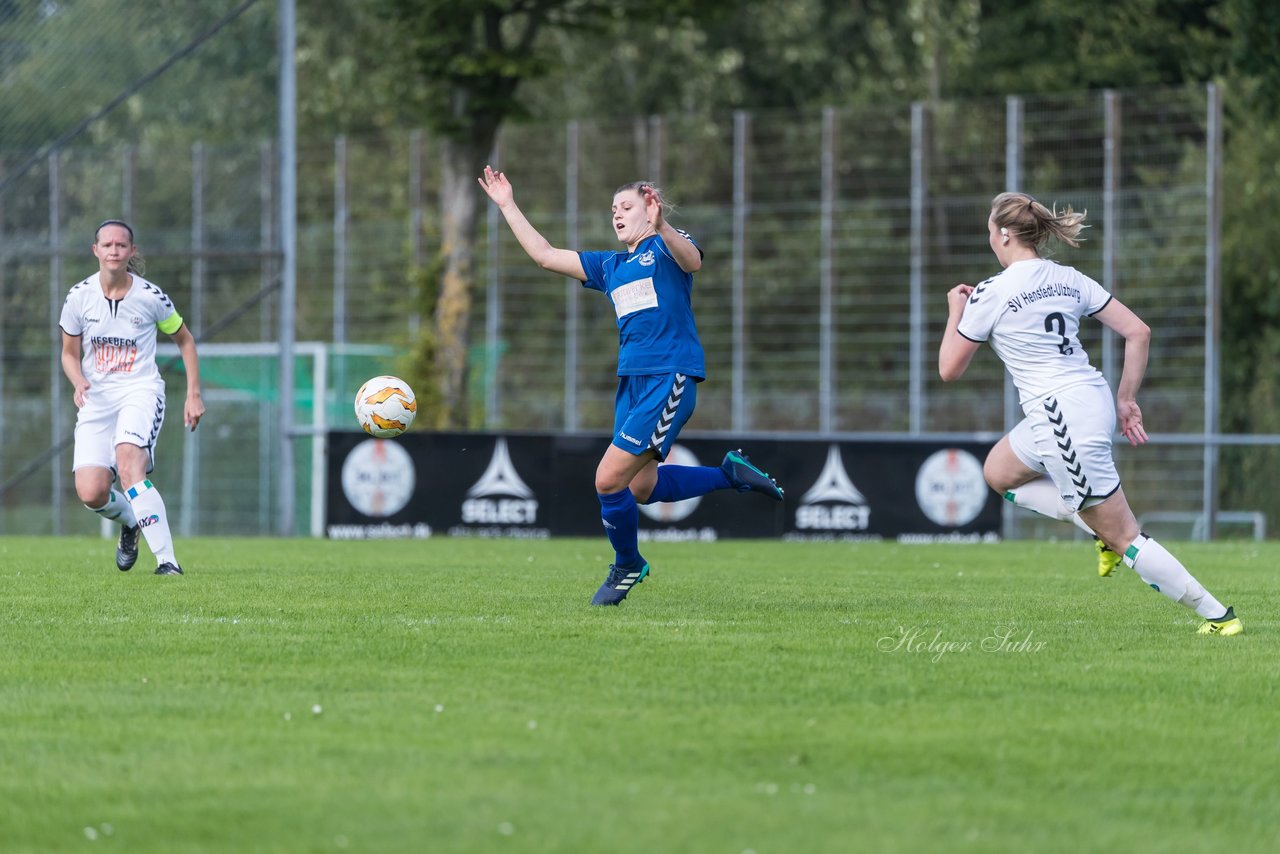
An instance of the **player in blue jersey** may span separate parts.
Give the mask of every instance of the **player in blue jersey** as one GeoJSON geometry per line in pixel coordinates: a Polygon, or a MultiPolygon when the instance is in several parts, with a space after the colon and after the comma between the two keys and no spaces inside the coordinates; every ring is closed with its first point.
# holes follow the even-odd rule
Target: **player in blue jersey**
{"type": "Polygon", "coordinates": [[[617,556],[591,604],[618,605],[650,572],[650,564],[638,553],[638,503],[671,502],[699,496],[718,489],[754,490],[781,501],[784,493],[775,482],[737,450],[727,453],[721,466],[660,466],[695,408],[698,384],[705,379],[704,358],[694,319],[691,300],[693,276],[702,266],[702,251],[687,233],[673,227],[666,221],[667,206],[659,189],[649,182],[633,182],[617,189],[612,202],[612,226],[625,251],[580,252],[553,247],[529,222],[514,201],[512,186],[504,174],[487,167],[478,182],[499,208],[523,250],[543,269],[571,277],[608,296],[614,306],[619,333],[618,382],[612,440],[596,469],[595,484],[605,529],[617,556]]]}
{"type": "Polygon", "coordinates": [[[975,287],[959,284],[948,293],[949,318],[939,352],[939,374],[948,383],[962,376],[982,343],[989,341],[1013,378],[1026,417],[993,447],[983,467],[989,485],[1011,502],[1052,518],[1074,522],[1097,536],[1152,588],[1203,617],[1200,634],[1230,636],[1244,631],[1240,619],[1204,588],[1163,545],[1141,532],[1120,483],[1111,450],[1117,419],[1123,435],[1135,446],[1148,441],[1137,397],[1146,369],[1151,329],[1131,310],[1079,270],[1041,258],[1041,250],[1052,236],[1074,248],[1085,214],[1048,209],[1027,194],[1007,192],[995,197],[987,223],[989,244],[1003,271],[975,287]],[[1077,334],[1083,317],[1094,317],[1125,340],[1124,362],[1114,401],[1106,379],[1091,365],[1077,334]]]}

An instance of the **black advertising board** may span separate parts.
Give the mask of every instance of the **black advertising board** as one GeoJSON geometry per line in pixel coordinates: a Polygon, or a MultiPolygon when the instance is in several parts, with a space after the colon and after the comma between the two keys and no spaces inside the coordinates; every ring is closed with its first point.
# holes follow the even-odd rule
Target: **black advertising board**
{"type": "MultiPolygon", "coordinates": [[[[981,464],[991,444],[977,442],[812,440],[693,438],[679,441],[667,464],[718,466],[728,448],[740,448],[784,487],[787,500],[777,503],[760,494],[723,490],[683,502],[641,506],[641,538],[647,540],[712,540],[724,538],[781,538],[799,540],[897,539],[904,541],[968,541],[999,538],[1001,500],[982,480],[981,464]]],[[[328,536],[337,539],[450,536],[546,538],[552,536],[600,536],[599,507],[593,485],[595,468],[608,441],[607,436],[538,434],[412,433],[395,440],[374,440],[360,433],[329,433],[328,536]]]]}

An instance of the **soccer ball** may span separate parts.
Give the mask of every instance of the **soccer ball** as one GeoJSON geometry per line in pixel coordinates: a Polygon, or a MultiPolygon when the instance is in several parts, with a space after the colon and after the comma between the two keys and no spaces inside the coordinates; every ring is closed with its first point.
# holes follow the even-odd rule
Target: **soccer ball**
{"type": "Polygon", "coordinates": [[[384,439],[397,437],[406,431],[415,417],[417,408],[414,392],[404,380],[393,376],[379,376],[370,379],[361,386],[355,397],[354,410],[358,422],[365,432],[375,437],[384,439]]]}

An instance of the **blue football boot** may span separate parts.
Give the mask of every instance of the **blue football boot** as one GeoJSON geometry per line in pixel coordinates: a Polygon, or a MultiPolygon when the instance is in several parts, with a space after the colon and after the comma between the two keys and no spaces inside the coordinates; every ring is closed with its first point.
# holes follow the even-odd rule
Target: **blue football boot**
{"type": "Polygon", "coordinates": [[[597,606],[618,605],[624,600],[633,586],[642,582],[650,574],[650,564],[641,557],[636,567],[619,567],[611,563],[608,576],[593,598],[591,604],[597,606]]]}
{"type": "Polygon", "coordinates": [[[770,476],[752,464],[740,449],[727,452],[720,468],[727,477],[730,483],[738,492],[757,491],[779,501],[783,500],[784,492],[770,476]]]}

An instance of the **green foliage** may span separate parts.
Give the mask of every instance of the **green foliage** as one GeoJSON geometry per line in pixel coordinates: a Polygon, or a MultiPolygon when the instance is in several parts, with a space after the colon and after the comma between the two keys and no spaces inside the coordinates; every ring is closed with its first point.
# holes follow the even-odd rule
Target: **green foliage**
{"type": "Polygon", "coordinates": [[[597,34],[617,10],[639,5],[575,0],[529,3],[512,0],[380,0],[372,7],[395,32],[392,49],[413,81],[405,94],[420,112],[428,127],[455,140],[473,140],[478,136],[491,137],[503,120],[525,114],[517,92],[520,82],[544,76],[559,63],[541,35],[544,29],[572,30],[580,34],[597,34]]]}
{"type": "MultiPolygon", "coordinates": [[[[1223,404],[1221,410],[1222,432],[1280,433],[1280,261],[1275,237],[1276,211],[1280,209],[1280,131],[1267,104],[1271,97],[1263,81],[1244,81],[1238,89],[1228,90],[1228,126],[1230,130],[1224,174],[1222,357],[1223,404]]],[[[1265,510],[1270,520],[1280,518],[1280,496],[1273,487],[1275,473],[1280,466],[1280,451],[1273,447],[1223,449],[1223,489],[1234,494],[1232,509],[1265,510]]]]}
{"type": "Polygon", "coordinates": [[[442,429],[448,426],[446,418],[447,408],[444,401],[436,368],[437,334],[428,319],[434,316],[443,262],[437,255],[437,259],[424,268],[414,270],[406,285],[415,298],[414,307],[416,315],[423,319],[417,332],[409,338],[399,362],[400,374],[414,390],[418,405],[417,426],[433,429],[442,429]]]}
{"type": "MultiPolygon", "coordinates": [[[[238,4],[229,1],[194,4],[185,0],[158,0],[142,5],[121,0],[62,0],[56,3],[28,3],[21,13],[0,16],[0,148],[30,153],[61,135],[124,92],[176,52],[188,46],[238,4]]],[[[275,115],[275,26],[269,3],[258,3],[196,49],[197,61],[179,62],[87,129],[88,139],[97,142],[126,139],[138,142],[157,140],[188,145],[197,139],[209,143],[266,135],[273,130],[275,115]]]]}
{"type": "Polygon", "coordinates": [[[982,4],[974,63],[955,70],[959,73],[948,93],[982,92],[995,94],[1064,91],[1092,88],[1129,88],[1203,80],[1217,68],[1217,57],[1230,37],[1216,22],[1215,8],[1224,4],[1182,0],[1040,0],[1026,4],[982,4]]]}
{"type": "MultiPolygon", "coordinates": [[[[1280,100],[1280,6],[1269,0],[1040,0],[1011,4],[878,0],[766,0],[648,3],[637,0],[372,0],[367,4],[315,0],[298,7],[300,124],[307,137],[424,125],[466,143],[471,160],[486,155],[499,126],[513,119],[550,123],[601,117],[663,115],[671,129],[665,156],[718,164],[715,116],[734,109],[812,110],[825,104],[856,111],[915,100],[1184,85],[1217,78],[1227,94],[1223,263],[1224,429],[1274,431],[1278,378],[1271,369],[1280,316],[1273,231],[1280,100]]],[[[75,125],[233,8],[236,2],[81,0],[31,4],[0,1],[0,140],[7,166],[75,125]]],[[[145,152],[181,151],[196,139],[208,144],[270,136],[275,131],[275,4],[261,0],[225,30],[88,130],[88,141],[139,144],[145,152]]],[[[162,223],[188,207],[188,182],[170,159],[140,166],[151,194],[146,207],[162,223]]],[[[12,317],[38,314],[43,296],[15,267],[5,305],[12,317]]],[[[727,193],[724,171],[683,169],[686,195],[716,200],[727,193]]],[[[6,221],[42,221],[35,195],[25,187],[3,199],[6,221]]],[[[67,197],[84,208],[101,204],[102,187],[67,173],[67,197]]],[[[995,132],[976,110],[966,121],[965,144],[983,145],[995,132]]],[[[1036,181],[1068,181],[1059,158],[1041,156],[1036,181]]],[[[303,187],[304,198],[324,202],[324,180],[303,187]]],[[[28,344],[14,335],[6,347],[6,365],[28,344]]],[[[1059,140],[1035,139],[1038,152],[1056,152],[1059,140]]],[[[302,320],[322,331],[328,318],[306,314],[302,320]]],[[[1128,248],[1177,253],[1176,246],[1128,248]]],[[[417,356],[427,359],[433,346],[424,340],[417,356]]],[[[940,185],[954,176],[939,169],[940,185]]],[[[1178,161],[1188,175],[1196,164],[1178,161]]],[[[955,153],[941,151],[937,165],[955,153]]]]}
{"type": "MultiPolygon", "coordinates": [[[[557,74],[523,89],[538,115],[602,116],[708,114],[734,109],[807,108],[824,105],[858,105],[923,96],[926,89],[917,69],[920,61],[916,35],[939,15],[930,3],[875,0],[851,3],[834,0],[751,0],[744,2],[702,3],[689,15],[668,7],[648,26],[633,26],[628,19],[616,19],[607,41],[585,41],[568,31],[551,37],[568,60],[557,74]],[[603,81],[600,85],[583,86],[583,81],[603,81]]],[[[939,24],[938,44],[955,45],[956,30],[939,24]]],[[[966,1],[958,14],[978,4],[966,1]]]]}
{"type": "Polygon", "coordinates": [[[1224,0],[1215,11],[1220,25],[1232,34],[1225,63],[1238,81],[1246,84],[1244,90],[1233,93],[1234,97],[1241,98],[1257,114],[1273,120],[1280,116],[1280,6],[1270,0],[1224,0]]]}

